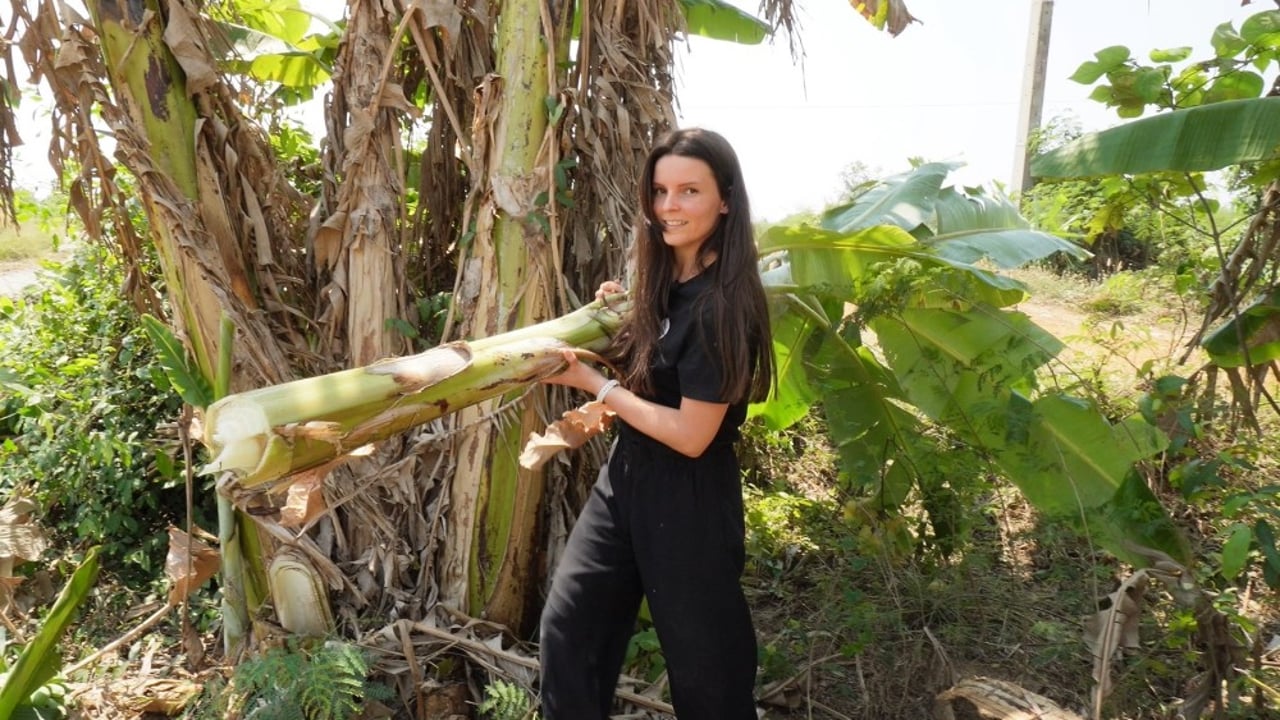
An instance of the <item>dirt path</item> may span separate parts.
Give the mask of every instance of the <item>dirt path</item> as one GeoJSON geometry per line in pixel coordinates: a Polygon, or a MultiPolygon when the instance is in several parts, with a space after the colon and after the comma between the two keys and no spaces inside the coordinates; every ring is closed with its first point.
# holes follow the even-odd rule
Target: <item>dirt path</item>
{"type": "Polygon", "coordinates": [[[23,289],[36,281],[36,265],[32,263],[16,262],[18,263],[0,263],[0,297],[14,297],[23,289]]]}
{"type": "MultiPolygon", "coordinates": [[[[1180,374],[1191,371],[1189,367],[1175,367],[1186,352],[1185,346],[1194,329],[1168,319],[1139,316],[1098,319],[1074,307],[1051,300],[1034,297],[1016,306],[1040,326],[1065,343],[1066,347],[1059,358],[1064,364],[1077,370],[1100,368],[1109,373],[1123,373],[1131,376],[1150,360],[1158,371],[1171,370],[1180,374]]],[[[1191,367],[1198,366],[1204,356],[1194,352],[1188,362],[1191,367]]]]}

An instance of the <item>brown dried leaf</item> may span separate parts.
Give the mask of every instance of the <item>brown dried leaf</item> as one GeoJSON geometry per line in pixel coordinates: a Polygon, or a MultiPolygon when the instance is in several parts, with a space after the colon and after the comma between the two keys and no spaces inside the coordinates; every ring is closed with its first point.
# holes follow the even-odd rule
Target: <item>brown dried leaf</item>
{"type": "Polygon", "coordinates": [[[186,75],[187,91],[193,94],[203,92],[218,83],[219,77],[203,37],[198,28],[196,18],[189,7],[179,2],[171,2],[168,7],[169,19],[164,31],[164,39],[170,50],[186,75]]]}
{"type": "Polygon", "coordinates": [[[200,695],[202,688],[197,682],[180,678],[155,678],[145,677],[112,682],[108,689],[107,693],[113,705],[126,708],[134,713],[158,713],[166,717],[173,717],[179,714],[200,695]]]}
{"type": "Polygon", "coordinates": [[[19,496],[14,496],[0,510],[0,558],[14,558],[25,561],[38,559],[48,546],[48,542],[41,527],[35,522],[32,516],[38,506],[33,501],[19,496]]]}
{"type": "Polygon", "coordinates": [[[304,527],[312,520],[327,510],[327,506],[323,492],[322,474],[312,471],[305,474],[289,485],[286,502],[280,512],[280,524],[285,527],[304,527]]]}
{"type": "Polygon", "coordinates": [[[579,448],[591,438],[607,430],[616,414],[603,403],[591,401],[579,408],[566,411],[559,420],[548,426],[545,435],[532,432],[520,457],[520,465],[529,470],[537,470],[561,450],[579,448]]]}
{"type": "Polygon", "coordinates": [[[1035,720],[1083,720],[1080,715],[1061,707],[1048,698],[1028,690],[1012,682],[979,676],[963,679],[937,696],[935,717],[960,717],[951,707],[954,702],[958,706],[968,706],[976,713],[965,717],[997,718],[1035,720]]]}
{"type": "Polygon", "coordinates": [[[1143,596],[1148,580],[1146,570],[1139,570],[1122,583],[1119,588],[1108,596],[1110,604],[1107,608],[1092,616],[1085,619],[1085,641],[1094,656],[1094,698],[1095,708],[1111,691],[1111,661],[1123,648],[1135,648],[1139,646],[1139,625],[1141,617],[1143,596]]]}
{"type": "Polygon", "coordinates": [[[854,9],[878,29],[887,29],[892,36],[897,36],[911,23],[920,21],[911,15],[903,0],[851,0],[854,9]]]}
{"type": "Polygon", "coordinates": [[[177,605],[217,572],[220,565],[220,553],[198,539],[191,538],[183,531],[175,527],[169,527],[169,550],[165,565],[166,573],[171,583],[169,601],[170,605],[177,605]]]}

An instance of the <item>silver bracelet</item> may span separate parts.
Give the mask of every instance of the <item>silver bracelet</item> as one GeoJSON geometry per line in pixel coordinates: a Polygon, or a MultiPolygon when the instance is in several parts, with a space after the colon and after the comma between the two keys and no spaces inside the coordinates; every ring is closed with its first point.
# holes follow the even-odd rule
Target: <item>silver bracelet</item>
{"type": "Polygon", "coordinates": [[[596,402],[604,402],[608,394],[614,389],[620,386],[620,382],[615,379],[610,379],[603,384],[596,395],[596,402]]]}

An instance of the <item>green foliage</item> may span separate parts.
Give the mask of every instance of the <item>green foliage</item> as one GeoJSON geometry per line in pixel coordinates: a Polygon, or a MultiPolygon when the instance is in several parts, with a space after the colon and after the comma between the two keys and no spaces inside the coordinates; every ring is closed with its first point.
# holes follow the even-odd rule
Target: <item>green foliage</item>
{"type": "Polygon", "coordinates": [[[1032,175],[1043,178],[1084,177],[1126,173],[1133,174],[1159,172],[1194,173],[1221,169],[1231,165],[1272,159],[1280,142],[1280,120],[1277,116],[1280,99],[1265,97],[1224,102],[1172,111],[1085,136],[1075,143],[1038,157],[1032,164],[1032,175]]]}
{"type": "Polygon", "coordinates": [[[1107,277],[1100,283],[1092,296],[1082,306],[1091,313],[1108,316],[1130,315],[1138,312],[1144,307],[1146,285],[1140,276],[1130,273],[1117,273],[1107,277]]]}
{"type": "Polygon", "coordinates": [[[769,34],[769,27],[767,23],[722,0],[681,0],[680,4],[685,14],[687,27],[690,33],[701,36],[743,44],[760,44],[769,34]]]}
{"type": "Polygon", "coordinates": [[[263,85],[274,87],[274,98],[286,104],[293,104],[310,99],[316,89],[330,80],[341,28],[330,23],[324,33],[310,33],[312,19],[325,19],[305,9],[298,0],[239,0],[209,6],[209,14],[218,24],[227,42],[214,47],[228,71],[243,75],[263,85]]]}
{"type": "Polygon", "coordinates": [[[318,197],[321,190],[321,167],[318,147],[313,137],[304,127],[288,122],[278,122],[269,137],[272,149],[288,173],[293,185],[303,194],[309,197],[318,197]]]}
{"type": "Polygon", "coordinates": [[[178,460],[152,440],[158,425],[178,416],[178,397],[155,389],[164,386],[163,372],[135,314],[119,291],[123,271],[104,250],[85,248],[63,264],[46,264],[44,284],[19,300],[0,298],[0,475],[0,493],[7,494],[22,486],[46,510],[46,523],[68,539],[101,541],[104,560],[113,566],[146,574],[160,566],[167,545],[163,528],[183,511],[184,504],[178,460]]]}
{"type": "Polygon", "coordinates": [[[1264,90],[1263,77],[1254,71],[1263,71],[1280,60],[1280,46],[1276,42],[1280,11],[1270,10],[1257,13],[1244,21],[1238,32],[1231,23],[1223,23],[1214,30],[1211,40],[1213,57],[1190,62],[1191,47],[1152,50],[1149,55],[1152,65],[1141,64],[1124,45],[1109,47],[1095,53],[1095,59],[1082,64],[1070,79],[1085,85],[1098,83],[1091,98],[1116,109],[1121,118],[1139,117],[1150,106],[1162,109],[1185,108],[1225,101],[1258,97],[1264,90]]]}
{"type": "Polygon", "coordinates": [[[311,645],[299,640],[292,640],[284,647],[271,648],[264,653],[241,663],[237,666],[231,682],[232,691],[246,720],[346,720],[358,717],[366,700],[387,699],[392,694],[387,686],[367,681],[368,661],[360,647],[334,640],[311,645]]]}
{"type": "Polygon", "coordinates": [[[21,188],[15,188],[14,197],[17,226],[10,226],[0,221],[0,262],[37,260],[58,252],[63,240],[63,234],[76,231],[72,224],[74,216],[66,214],[66,198],[56,194],[46,198],[37,198],[31,191],[21,188]]]}
{"type": "Polygon", "coordinates": [[[62,700],[56,696],[52,681],[62,668],[62,659],[58,651],[58,642],[73,620],[78,609],[92,589],[99,571],[98,547],[90,549],[45,616],[39,630],[24,647],[16,660],[5,674],[0,690],[0,717],[10,717],[23,706],[28,707],[40,717],[60,717],[62,700]]]}
{"type": "Polygon", "coordinates": [[[779,582],[795,569],[805,556],[818,550],[818,543],[827,540],[829,535],[814,536],[827,524],[834,520],[830,507],[818,501],[790,492],[783,488],[766,492],[754,486],[747,486],[745,503],[746,554],[749,565],[748,572],[779,582]]]}
{"type": "Polygon", "coordinates": [[[1272,288],[1206,337],[1202,345],[1211,358],[1218,367],[1229,368],[1264,365],[1280,357],[1280,340],[1276,340],[1275,329],[1280,320],[1280,288],[1272,288]]]}
{"type": "MultiPolygon", "coordinates": [[[[1126,173],[1197,172],[1274,158],[1280,127],[1275,109],[1280,100],[1262,96],[1265,88],[1260,72],[1280,62],[1276,28],[1280,20],[1280,11],[1269,9],[1244,20],[1238,33],[1230,23],[1221,24],[1213,33],[1214,57],[1192,60],[1188,48],[1151,52],[1152,66],[1139,63],[1126,47],[1112,47],[1096,52],[1096,60],[1085,62],[1071,78],[1085,85],[1099,83],[1091,97],[1117,110],[1122,119],[1139,117],[1150,107],[1171,112],[1082,137],[1035,159],[1031,172],[1038,177],[1066,178],[1126,173]]],[[[1273,163],[1256,166],[1254,182],[1260,184],[1275,178],[1280,168],[1273,163]]],[[[1194,187],[1182,194],[1196,194],[1194,187]]]]}
{"type": "MultiPolygon", "coordinates": [[[[1204,289],[1204,277],[1228,272],[1220,259],[1249,249],[1228,250],[1230,244],[1251,240],[1230,229],[1237,223],[1232,212],[1254,212],[1259,203],[1256,189],[1280,178],[1278,98],[1266,97],[1262,74],[1280,64],[1280,11],[1268,10],[1247,18],[1238,29],[1226,22],[1212,33],[1213,57],[1193,60],[1187,48],[1152,52],[1148,66],[1133,58],[1127,48],[1108,48],[1080,67],[1075,79],[1086,84],[1099,83],[1093,97],[1118,108],[1122,117],[1136,117],[1150,107],[1168,112],[1081,138],[1038,158],[1032,167],[1036,175],[1062,177],[1101,177],[1097,184],[1111,207],[1154,207],[1173,224],[1193,229],[1197,238],[1180,246],[1169,244],[1174,256],[1164,259],[1180,291],[1204,289]],[[1234,165],[1230,184],[1239,199],[1223,208],[1208,194],[1201,172],[1234,165]]],[[[1278,513],[1276,485],[1255,480],[1261,439],[1231,439],[1226,448],[1215,448],[1211,420],[1220,411],[1211,394],[1199,395],[1188,379],[1169,376],[1152,379],[1139,407],[1150,422],[1157,423],[1171,434],[1163,470],[1170,484],[1191,505],[1207,513],[1215,550],[1207,563],[1219,585],[1246,583],[1255,571],[1273,588],[1280,582],[1280,558],[1270,520],[1278,513]]],[[[1270,338],[1280,309],[1275,300],[1274,267],[1249,269],[1253,277],[1273,277],[1256,286],[1233,271],[1221,278],[1249,301],[1201,342],[1214,364],[1242,387],[1236,368],[1265,364],[1280,355],[1270,338]]],[[[1095,300],[1097,311],[1122,311],[1144,302],[1145,288],[1134,278],[1114,279],[1095,300]]],[[[1218,309],[1209,321],[1224,317],[1218,309]]],[[[1258,264],[1274,265],[1261,257],[1258,264]]]]}
{"type": "Polygon", "coordinates": [[[155,349],[157,361],[162,369],[169,386],[188,404],[197,408],[203,408],[213,402],[213,390],[188,356],[180,341],[166,325],[151,315],[143,315],[141,319],[143,328],[155,349]]]}
{"type": "MultiPolygon", "coordinates": [[[[1228,22],[1213,31],[1213,57],[1192,59],[1188,48],[1152,51],[1151,65],[1143,64],[1124,47],[1106,48],[1080,67],[1073,79],[1085,84],[1099,83],[1092,97],[1117,109],[1122,118],[1136,117],[1151,108],[1164,111],[1154,116],[1081,137],[1039,155],[1031,166],[1035,176],[1067,181],[1036,187],[1024,201],[1029,214],[1048,226],[1068,208],[1062,227],[1091,239],[1124,239],[1127,230],[1151,259],[1160,256],[1167,267],[1176,267],[1183,288],[1197,290],[1203,276],[1216,271],[1225,245],[1238,237],[1235,217],[1221,211],[1203,173],[1234,166],[1231,183],[1234,188],[1260,188],[1280,176],[1280,160],[1274,151],[1280,142],[1280,98],[1260,97],[1265,89],[1260,74],[1278,63],[1276,25],[1280,12],[1271,9],[1248,18],[1238,31],[1228,22]],[[1097,178],[1086,184],[1072,178],[1097,178]]],[[[1258,197],[1255,189],[1250,202],[1234,211],[1253,212],[1258,197]]]]}
{"type": "MultiPolygon", "coordinates": [[[[1201,203],[1184,200],[1170,188],[1191,186],[1185,181],[1165,183],[1146,178],[1103,177],[1089,180],[1070,179],[1038,183],[1020,196],[1020,207],[1033,226],[1074,238],[1091,251],[1092,256],[1082,261],[1060,256],[1052,260],[1052,266],[1060,272],[1076,272],[1097,278],[1122,270],[1140,269],[1159,261],[1166,267],[1182,267],[1198,262],[1212,246],[1209,218],[1201,203]]],[[[1054,150],[1079,139],[1080,131],[1055,118],[1044,130],[1038,141],[1038,152],[1054,150]]]]}
{"type": "Polygon", "coordinates": [[[1137,417],[1111,422],[1091,402],[1038,386],[1037,371],[1063,347],[1060,342],[1019,312],[1003,309],[1027,297],[1023,285],[986,267],[1012,268],[1060,253],[1082,256],[1079,248],[1054,236],[1032,230],[1003,195],[943,186],[951,165],[927,162],[905,175],[886,180],[822,216],[820,228],[774,226],[759,240],[766,262],[776,265],[764,273],[766,285],[775,291],[774,340],[780,390],[770,402],[752,410],[774,428],[787,427],[818,402],[823,409],[848,483],[874,502],[873,514],[898,509],[917,491],[938,511],[938,538],[947,538],[954,517],[936,469],[949,466],[941,458],[961,451],[987,462],[1019,487],[1038,508],[1056,518],[1091,527],[1109,550],[1142,563],[1127,550],[1135,544],[1155,547],[1185,560],[1187,549],[1155,498],[1130,481],[1132,464],[1160,450],[1161,433],[1137,417]],[[932,423],[946,428],[955,447],[922,441],[932,423]],[[861,340],[864,326],[876,333],[879,355],[861,340]],[[846,313],[847,303],[858,309],[852,317],[846,313]]]}
{"type": "Polygon", "coordinates": [[[640,622],[641,627],[629,640],[623,664],[629,675],[642,678],[649,682],[656,682],[666,669],[665,660],[657,633],[650,620],[642,618],[640,622]]]}
{"type": "Polygon", "coordinates": [[[537,713],[533,712],[535,703],[526,690],[518,684],[499,679],[486,686],[484,692],[485,696],[477,708],[480,715],[488,720],[524,720],[537,717],[537,713]]]}
{"type": "Polygon", "coordinates": [[[1166,457],[1168,483],[1190,506],[1207,512],[1208,535],[1217,535],[1212,544],[1220,549],[1206,558],[1205,569],[1217,576],[1216,585],[1226,587],[1246,582],[1251,571],[1256,570],[1269,587],[1280,590],[1280,550],[1272,523],[1280,514],[1280,483],[1263,481],[1269,473],[1258,466],[1259,457],[1270,455],[1268,438],[1241,437],[1227,447],[1213,447],[1200,402],[1186,378],[1170,375],[1152,379],[1137,405],[1150,421],[1168,429],[1170,444],[1166,457]]]}

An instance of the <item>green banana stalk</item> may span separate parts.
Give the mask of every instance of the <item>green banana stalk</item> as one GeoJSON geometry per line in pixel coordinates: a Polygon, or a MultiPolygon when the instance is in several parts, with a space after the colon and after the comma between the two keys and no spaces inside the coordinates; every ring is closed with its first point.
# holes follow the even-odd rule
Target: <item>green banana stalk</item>
{"type": "Polygon", "coordinates": [[[517,390],[561,371],[565,364],[563,349],[602,350],[621,323],[623,308],[596,301],[560,318],[476,341],[447,343],[415,355],[379,361],[370,365],[230,395],[210,405],[204,413],[203,441],[213,457],[201,470],[202,475],[230,471],[244,488],[253,488],[326,463],[363,446],[476,403],[517,390]]]}

